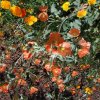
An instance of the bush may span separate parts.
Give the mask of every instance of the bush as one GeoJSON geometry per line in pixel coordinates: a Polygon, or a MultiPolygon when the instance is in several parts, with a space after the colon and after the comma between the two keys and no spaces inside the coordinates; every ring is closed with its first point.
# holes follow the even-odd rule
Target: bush
{"type": "MultiPolygon", "coordinates": [[[[100,39],[100,6],[100,0],[67,0],[69,1],[63,0],[27,0],[0,0],[0,100],[5,100],[2,98],[9,98],[9,100],[39,100],[74,100],[72,99],[79,100],[89,100],[94,97],[94,93],[100,90],[100,67],[99,69],[100,61],[100,45],[99,47],[100,39]]],[[[97,96],[94,99],[99,100],[97,96]]]]}

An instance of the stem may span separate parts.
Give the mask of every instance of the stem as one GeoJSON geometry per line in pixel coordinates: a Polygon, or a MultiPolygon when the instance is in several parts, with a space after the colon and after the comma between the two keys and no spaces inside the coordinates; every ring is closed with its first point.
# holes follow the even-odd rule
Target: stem
{"type": "Polygon", "coordinates": [[[62,22],[60,25],[58,32],[60,33],[63,23],[69,18],[67,16],[62,22]]]}

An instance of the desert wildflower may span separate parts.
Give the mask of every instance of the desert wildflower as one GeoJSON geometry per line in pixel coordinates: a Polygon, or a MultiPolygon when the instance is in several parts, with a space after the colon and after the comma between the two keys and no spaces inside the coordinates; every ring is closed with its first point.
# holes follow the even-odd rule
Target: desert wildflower
{"type": "Polygon", "coordinates": [[[82,18],[86,16],[87,15],[87,11],[85,9],[81,9],[83,10],[79,10],[77,13],[77,17],[79,18],[82,18]]]}
{"type": "Polygon", "coordinates": [[[41,12],[38,16],[39,20],[43,22],[47,21],[48,20],[48,16],[47,12],[41,12]]]}
{"type": "Polygon", "coordinates": [[[0,16],[2,16],[2,13],[0,11],[0,16]]]}
{"type": "Polygon", "coordinates": [[[80,34],[80,30],[75,28],[71,28],[73,29],[70,29],[69,34],[73,37],[78,37],[80,34]]]}
{"type": "Polygon", "coordinates": [[[85,89],[85,93],[89,94],[89,95],[93,93],[92,89],[88,87],[86,88],[85,89]]]}
{"type": "Polygon", "coordinates": [[[31,26],[32,25],[36,22],[37,22],[38,18],[37,20],[37,17],[33,16],[29,16],[24,19],[25,23],[31,26]]]}
{"type": "Polygon", "coordinates": [[[72,77],[74,77],[80,74],[79,73],[78,71],[73,71],[72,73],[72,77]]]}
{"type": "Polygon", "coordinates": [[[88,0],[88,4],[91,5],[92,5],[96,4],[96,0],[88,0]]]}
{"type": "Polygon", "coordinates": [[[6,9],[10,9],[11,5],[10,1],[1,1],[1,8],[6,9]]]}
{"type": "Polygon", "coordinates": [[[10,10],[11,10],[11,13],[15,16],[20,17],[22,13],[21,8],[18,6],[14,6],[16,5],[12,6],[10,10]]]}
{"type": "Polygon", "coordinates": [[[61,43],[57,49],[58,50],[58,54],[62,55],[64,57],[70,55],[72,55],[71,44],[68,42],[64,42],[62,43],[61,43]]]}
{"type": "Polygon", "coordinates": [[[79,49],[78,52],[78,54],[79,58],[83,58],[85,56],[89,54],[89,50],[87,49],[81,48],[83,49],[79,49]]]}
{"type": "Polygon", "coordinates": [[[68,11],[70,9],[69,5],[70,7],[70,2],[66,2],[62,5],[62,9],[65,11],[68,11]]]}
{"type": "Polygon", "coordinates": [[[34,93],[38,92],[38,89],[34,87],[31,87],[29,91],[30,91],[30,94],[34,94],[34,93]]]}
{"type": "Polygon", "coordinates": [[[4,35],[4,34],[1,30],[0,32],[0,37],[3,37],[4,35]]]}

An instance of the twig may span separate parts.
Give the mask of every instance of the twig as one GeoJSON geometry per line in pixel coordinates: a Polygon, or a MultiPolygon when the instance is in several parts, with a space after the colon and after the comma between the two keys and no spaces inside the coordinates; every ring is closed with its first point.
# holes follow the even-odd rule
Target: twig
{"type": "Polygon", "coordinates": [[[15,67],[16,65],[17,64],[19,60],[23,58],[23,53],[17,60],[15,63],[15,67]]]}

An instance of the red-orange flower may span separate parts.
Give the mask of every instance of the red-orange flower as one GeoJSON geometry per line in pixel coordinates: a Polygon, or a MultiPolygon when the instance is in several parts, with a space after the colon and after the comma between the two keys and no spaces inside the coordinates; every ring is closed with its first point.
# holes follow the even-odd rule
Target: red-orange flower
{"type": "Polygon", "coordinates": [[[73,71],[72,73],[72,77],[74,77],[78,75],[80,73],[77,71],[73,71]]]}
{"type": "Polygon", "coordinates": [[[9,84],[7,83],[6,83],[1,86],[0,87],[0,92],[7,93],[8,93],[8,88],[9,84]]]}
{"type": "Polygon", "coordinates": [[[80,49],[79,48],[78,53],[79,58],[81,58],[89,54],[89,53],[88,49],[80,49]]]}
{"type": "Polygon", "coordinates": [[[42,12],[38,15],[38,19],[43,22],[47,21],[49,16],[48,16],[47,12],[42,12]]]}
{"type": "Polygon", "coordinates": [[[54,51],[54,53],[57,53],[57,48],[60,44],[64,42],[64,39],[62,38],[60,33],[56,32],[51,32],[53,33],[50,33],[49,39],[46,44],[45,47],[48,52],[52,52],[53,53],[52,51],[54,51]]]}
{"type": "Polygon", "coordinates": [[[57,77],[52,77],[52,82],[56,82],[57,81],[57,77]]]}
{"type": "Polygon", "coordinates": [[[61,73],[62,69],[61,71],[61,68],[57,67],[56,67],[52,68],[52,70],[53,76],[58,77],[61,73]]]}
{"type": "Polygon", "coordinates": [[[23,56],[25,60],[29,60],[32,56],[32,54],[26,50],[23,52],[23,56]]]}
{"type": "Polygon", "coordinates": [[[34,63],[37,65],[39,65],[41,63],[41,59],[35,59],[34,63]]]}
{"type": "Polygon", "coordinates": [[[63,56],[72,55],[71,44],[68,42],[64,42],[60,44],[57,50],[58,50],[58,53],[63,56]]]}
{"type": "Polygon", "coordinates": [[[90,66],[88,63],[87,65],[83,65],[79,66],[81,67],[81,70],[85,70],[91,67],[90,66]]]}
{"type": "Polygon", "coordinates": [[[87,55],[88,53],[89,55],[89,50],[91,45],[90,42],[85,41],[83,37],[79,42],[79,44],[81,47],[82,48],[78,50],[78,54],[79,58],[81,58],[87,55]]]}
{"type": "Polygon", "coordinates": [[[59,79],[56,81],[57,85],[63,84],[64,81],[61,79],[59,79]]]}
{"type": "Polygon", "coordinates": [[[65,85],[64,84],[60,84],[59,86],[58,84],[59,92],[63,92],[65,88],[65,85]]]}
{"type": "Polygon", "coordinates": [[[31,95],[32,94],[33,94],[37,92],[39,90],[37,88],[33,87],[31,87],[29,91],[31,95]]]}
{"type": "Polygon", "coordinates": [[[85,41],[83,37],[79,42],[79,44],[81,47],[82,48],[88,49],[89,50],[91,45],[90,42],[85,41]]]}
{"type": "Polygon", "coordinates": [[[23,79],[19,79],[17,85],[21,85],[24,86],[28,83],[23,79]]]}
{"type": "Polygon", "coordinates": [[[48,8],[48,6],[40,6],[39,9],[41,12],[47,12],[48,8]]]}
{"type": "Polygon", "coordinates": [[[22,9],[18,6],[14,6],[16,5],[12,6],[10,10],[11,10],[11,13],[15,16],[20,17],[24,17],[26,15],[26,11],[23,7],[22,9]]]}
{"type": "Polygon", "coordinates": [[[0,73],[1,73],[5,72],[6,68],[6,65],[4,64],[2,65],[0,65],[0,73]]]}
{"type": "Polygon", "coordinates": [[[69,34],[74,37],[78,37],[80,34],[80,30],[75,28],[71,28],[73,29],[70,29],[69,34]]]}
{"type": "Polygon", "coordinates": [[[45,69],[47,70],[45,71],[51,71],[52,67],[51,69],[52,65],[49,63],[47,63],[44,68],[45,69]]]}

